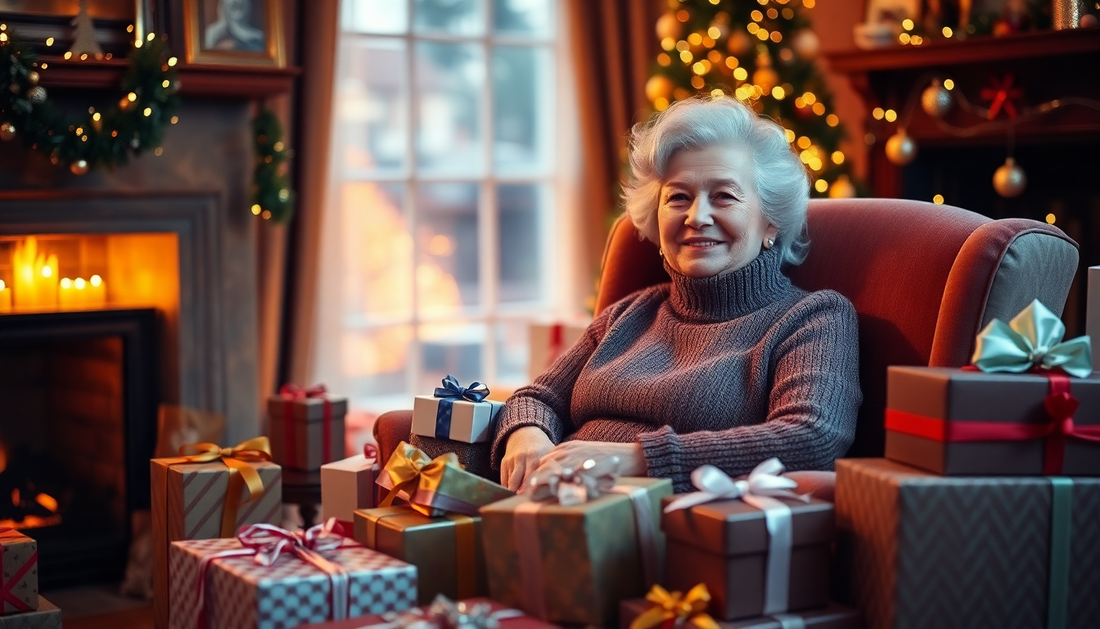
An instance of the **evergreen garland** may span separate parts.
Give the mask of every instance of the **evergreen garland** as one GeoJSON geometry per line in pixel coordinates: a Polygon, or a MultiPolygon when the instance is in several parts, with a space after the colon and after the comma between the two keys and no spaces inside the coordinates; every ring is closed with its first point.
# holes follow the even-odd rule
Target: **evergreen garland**
{"type": "Polygon", "coordinates": [[[287,161],[290,155],[283,139],[284,130],[277,116],[266,108],[261,110],[253,120],[253,128],[255,140],[256,162],[253,178],[252,193],[252,213],[265,219],[281,222],[288,222],[293,214],[294,193],[289,179],[287,161]]]}
{"type": "Polygon", "coordinates": [[[67,164],[75,175],[100,166],[112,168],[127,162],[130,154],[139,155],[145,150],[161,146],[165,126],[176,121],[175,113],[179,103],[174,57],[170,57],[163,38],[137,43],[129,56],[129,65],[121,83],[123,95],[118,105],[99,113],[93,107],[76,119],[54,108],[39,81],[37,57],[31,48],[18,40],[10,29],[0,32],[0,139],[11,140],[18,137],[27,148],[47,155],[54,164],[67,164]]]}

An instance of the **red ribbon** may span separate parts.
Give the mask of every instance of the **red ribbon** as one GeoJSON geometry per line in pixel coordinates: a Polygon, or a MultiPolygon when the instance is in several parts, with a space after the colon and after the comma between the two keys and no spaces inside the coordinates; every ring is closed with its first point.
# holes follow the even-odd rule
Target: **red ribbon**
{"type": "Polygon", "coordinates": [[[376,445],[372,443],[365,443],[363,449],[364,457],[367,459],[373,459],[377,461],[379,456],[378,449],[376,445]]]}
{"type": "Polygon", "coordinates": [[[1100,426],[1076,426],[1072,417],[1079,405],[1079,401],[1070,393],[1070,378],[1058,373],[1042,372],[1049,379],[1050,387],[1043,403],[1051,421],[1043,424],[945,420],[887,408],[885,426],[887,430],[946,443],[990,441],[1023,441],[1046,438],[1042,475],[1062,474],[1066,440],[1072,438],[1100,443],[1100,426]]]}
{"type": "Polygon", "coordinates": [[[242,527],[237,537],[243,548],[223,551],[203,558],[200,564],[197,608],[199,629],[204,629],[206,625],[205,599],[206,571],[210,564],[217,559],[251,556],[256,563],[265,567],[273,566],[283,552],[291,553],[326,573],[330,580],[330,606],[332,620],[342,620],[347,618],[349,603],[348,575],[342,567],[324,557],[321,553],[333,551],[343,546],[359,546],[353,542],[346,545],[347,538],[341,536],[336,519],[331,517],[327,522],[312,527],[304,531],[291,532],[276,526],[263,523],[242,527]]]}
{"type": "MultiPolygon", "coordinates": [[[[12,604],[18,610],[24,612],[32,611],[30,606],[24,601],[16,597],[13,590],[22,578],[32,567],[36,565],[38,559],[37,548],[25,563],[15,572],[10,579],[2,583],[0,590],[3,602],[12,604]]],[[[18,537],[25,537],[15,529],[10,527],[2,527],[0,530],[0,537],[8,537],[6,534],[13,531],[18,537]]]]}
{"type": "Polygon", "coordinates": [[[297,461],[293,425],[293,409],[292,402],[312,398],[319,398],[323,400],[324,406],[322,422],[323,439],[322,452],[322,464],[331,461],[331,439],[332,435],[331,418],[331,403],[327,396],[327,390],[324,384],[318,384],[308,389],[304,389],[292,383],[288,383],[279,388],[279,395],[286,401],[284,415],[286,451],[286,458],[285,465],[292,468],[297,468],[297,461]]]}
{"type": "Polygon", "coordinates": [[[992,78],[992,88],[983,88],[980,94],[983,99],[991,100],[988,117],[989,120],[994,120],[1003,106],[1010,119],[1014,119],[1017,115],[1017,111],[1012,99],[1023,97],[1023,90],[1019,88],[1013,88],[1014,78],[1013,74],[1007,73],[1002,80],[992,78]]]}

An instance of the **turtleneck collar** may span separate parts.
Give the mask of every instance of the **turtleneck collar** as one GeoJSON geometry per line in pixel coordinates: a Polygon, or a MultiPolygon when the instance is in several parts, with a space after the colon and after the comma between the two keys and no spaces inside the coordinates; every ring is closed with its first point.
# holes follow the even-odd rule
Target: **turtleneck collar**
{"type": "Polygon", "coordinates": [[[671,286],[670,305],[678,317],[684,320],[696,322],[709,322],[726,321],[748,314],[774,302],[791,289],[791,282],[781,271],[782,257],[778,247],[764,251],[747,265],[735,271],[705,278],[692,278],[673,270],[666,262],[664,266],[672,280],[671,286]]]}

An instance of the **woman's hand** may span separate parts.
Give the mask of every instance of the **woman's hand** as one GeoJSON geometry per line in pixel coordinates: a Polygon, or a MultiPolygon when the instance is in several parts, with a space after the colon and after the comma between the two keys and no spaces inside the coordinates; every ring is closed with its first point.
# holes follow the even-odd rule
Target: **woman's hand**
{"type": "Polygon", "coordinates": [[[515,430],[508,438],[504,457],[501,462],[501,483],[511,491],[518,492],[523,487],[526,480],[539,466],[543,456],[554,449],[554,444],[542,429],[534,426],[527,426],[515,430]]]}
{"type": "Polygon", "coordinates": [[[638,443],[624,443],[581,441],[568,441],[552,449],[549,453],[542,457],[541,467],[553,462],[562,467],[577,469],[588,459],[605,459],[612,456],[618,457],[620,462],[618,474],[622,476],[645,476],[647,472],[647,467],[642,446],[638,443]]]}

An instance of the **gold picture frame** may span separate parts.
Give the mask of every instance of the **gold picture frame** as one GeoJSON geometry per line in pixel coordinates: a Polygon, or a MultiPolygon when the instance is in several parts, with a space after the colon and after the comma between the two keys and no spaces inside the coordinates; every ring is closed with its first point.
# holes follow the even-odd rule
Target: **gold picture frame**
{"type": "Polygon", "coordinates": [[[184,0],[184,25],[185,57],[188,64],[268,66],[282,68],[286,65],[283,35],[283,2],[279,0],[184,0]]]}

